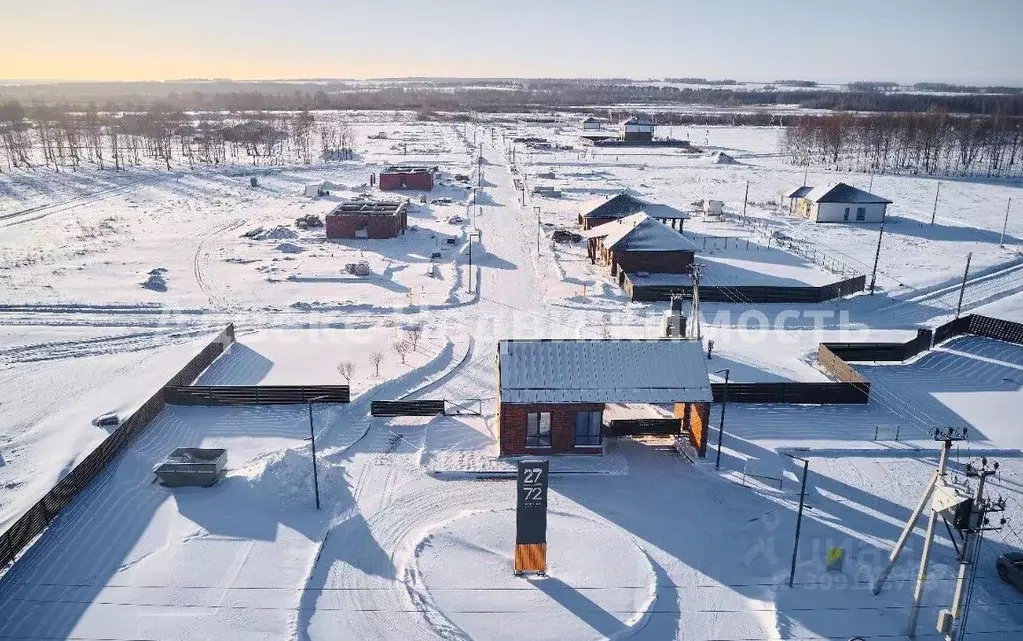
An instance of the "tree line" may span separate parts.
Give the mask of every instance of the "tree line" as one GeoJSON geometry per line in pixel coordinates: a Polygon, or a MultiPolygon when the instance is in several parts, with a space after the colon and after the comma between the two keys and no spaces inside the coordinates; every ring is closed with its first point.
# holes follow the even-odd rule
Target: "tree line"
{"type": "Polygon", "coordinates": [[[885,173],[1006,178],[1023,176],[1023,118],[999,113],[992,116],[965,116],[934,110],[923,114],[873,114],[869,115],[842,113],[799,117],[783,134],[783,148],[797,164],[824,166],[837,170],[885,173]]]}
{"type": "Polygon", "coordinates": [[[354,134],[349,121],[341,113],[317,118],[308,109],[293,113],[277,112],[230,113],[218,112],[187,113],[163,103],[157,103],[143,110],[127,112],[105,109],[101,112],[93,102],[80,109],[62,103],[52,104],[38,102],[27,108],[16,100],[0,102],[0,170],[43,167],[57,171],[75,170],[84,163],[103,169],[123,170],[127,167],[155,162],[170,170],[176,164],[193,168],[198,165],[216,166],[244,161],[254,164],[276,165],[294,162],[310,163],[314,160],[343,160],[351,158],[354,152],[354,134]]]}
{"type": "Polygon", "coordinates": [[[886,83],[852,83],[844,92],[785,81],[798,87],[757,89],[721,86],[682,87],[635,83],[619,80],[580,80],[558,79],[518,80],[447,80],[408,80],[369,85],[348,81],[235,83],[230,81],[114,84],[78,83],[0,87],[0,99],[67,104],[77,110],[84,110],[90,101],[107,105],[104,110],[135,111],[147,109],[158,103],[176,111],[287,111],[310,110],[395,110],[516,112],[576,106],[599,107],[620,104],[697,104],[715,107],[737,107],[753,105],[781,105],[830,110],[922,112],[940,109],[951,113],[1023,115],[1023,94],[895,92],[881,90],[886,83]]]}

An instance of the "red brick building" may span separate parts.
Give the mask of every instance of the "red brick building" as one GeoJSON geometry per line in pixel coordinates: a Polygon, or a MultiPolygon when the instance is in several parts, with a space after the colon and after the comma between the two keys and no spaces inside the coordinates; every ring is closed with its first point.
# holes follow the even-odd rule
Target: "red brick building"
{"type": "Polygon", "coordinates": [[[702,457],[706,452],[706,419],[712,397],[705,359],[700,341],[681,339],[609,339],[603,340],[541,339],[537,340],[504,340],[499,343],[498,367],[499,389],[499,449],[502,456],[536,455],[550,453],[603,453],[605,432],[603,413],[606,403],[652,403],[673,405],[676,418],[681,418],[681,428],[702,457]]]}
{"type": "Polygon", "coordinates": [[[588,238],[588,255],[594,265],[598,262],[609,267],[612,276],[636,272],[681,274],[690,272],[697,246],[678,231],[642,212],[592,228],[582,234],[588,238]]]}
{"type": "Polygon", "coordinates": [[[418,190],[431,191],[434,186],[434,175],[436,171],[436,167],[416,166],[390,166],[379,174],[379,188],[384,191],[395,190],[418,190]]]}
{"type": "Polygon", "coordinates": [[[346,238],[371,238],[375,239],[392,238],[404,233],[407,227],[407,202],[354,200],[340,203],[325,218],[325,230],[327,239],[346,238]]]}

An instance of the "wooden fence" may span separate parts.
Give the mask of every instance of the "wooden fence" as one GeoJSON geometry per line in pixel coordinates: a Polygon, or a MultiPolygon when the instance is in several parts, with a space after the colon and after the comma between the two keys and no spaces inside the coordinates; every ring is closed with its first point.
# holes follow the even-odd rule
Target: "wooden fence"
{"type": "MultiPolygon", "coordinates": [[[[821,286],[713,286],[705,285],[700,287],[700,300],[706,302],[749,303],[818,303],[850,295],[864,290],[866,276],[860,275],[855,277],[821,286]]],[[[625,274],[622,280],[623,287],[633,301],[669,301],[673,295],[692,297],[692,285],[643,285],[643,278],[632,274],[625,274]]]]}
{"type": "Polygon", "coordinates": [[[371,415],[387,417],[402,416],[438,416],[445,414],[445,400],[385,401],[371,401],[371,415]]]}
{"type": "Polygon", "coordinates": [[[350,386],[319,385],[321,386],[166,386],[164,392],[166,403],[172,405],[222,406],[226,405],[272,405],[303,404],[314,400],[319,403],[350,403],[350,386]]]}
{"type": "MultiPolygon", "coordinates": [[[[864,381],[848,382],[787,382],[729,383],[727,397],[728,403],[770,404],[774,403],[793,404],[866,404],[869,400],[869,382],[864,381]]],[[[723,402],[725,395],[725,383],[712,383],[713,402],[723,402]]]]}
{"type": "MultiPolygon", "coordinates": [[[[46,529],[48,525],[119,453],[125,449],[165,406],[164,394],[162,387],[135,412],[123,422],[89,454],[73,468],[39,501],[0,535],[0,568],[12,562],[25,547],[46,529]]],[[[183,385],[196,379],[235,339],[234,326],[229,324],[220,334],[168,381],[169,386],[183,385]]]]}

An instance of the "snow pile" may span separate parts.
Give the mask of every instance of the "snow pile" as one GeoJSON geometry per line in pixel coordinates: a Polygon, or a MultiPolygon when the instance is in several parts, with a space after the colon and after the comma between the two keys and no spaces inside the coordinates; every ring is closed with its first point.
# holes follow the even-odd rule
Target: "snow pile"
{"type": "Polygon", "coordinates": [[[727,154],[723,152],[717,152],[711,156],[713,164],[725,164],[729,165],[740,164],[734,158],[727,154]]]}
{"type": "Polygon", "coordinates": [[[303,252],[305,250],[301,247],[292,243],[283,242],[285,243],[280,243],[275,246],[274,249],[281,252],[289,254],[295,254],[303,252]]]}
{"type": "Polygon", "coordinates": [[[167,286],[166,279],[164,275],[168,270],[164,268],[157,268],[150,271],[146,280],[141,283],[141,286],[146,289],[159,292],[167,292],[167,286]]]}
{"type": "Polygon", "coordinates": [[[282,225],[278,225],[270,229],[257,232],[251,237],[257,240],[275,240],[292,239],[298,237],[298,233],[294,230],[282,225]]]}
{"type": "MultiPolygon", "coordinates": [[[[311,449],[306,446],[299,449],[289,449],[274,451],[258,457],[236,471],[231,476],[243,477],[252,489],[269,502],[284,506],[304,505],[312,500],[314,496],[311,449]]],[[[325,497],[332,487],[345,487],[342,467],[325,462],[321,455],[317,458],[319,483],[321,497],[325,497]]]]}

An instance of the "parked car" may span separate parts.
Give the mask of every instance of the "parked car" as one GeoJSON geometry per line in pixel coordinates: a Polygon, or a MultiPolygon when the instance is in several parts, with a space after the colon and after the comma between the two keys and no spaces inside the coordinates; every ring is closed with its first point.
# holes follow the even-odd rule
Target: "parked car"
{"type": "Polygon", "coordinates": [[[1014,586],[1018,591],[1023,592],[1023,553],[1008,553],[999,557],[997,561],[997,571],[1000,578],[1004,581],[1014,586]]]}
{"type": "Polygon", "coordinates": [[[552,237],[555,242],[564,243],[571,242],[573,243],[582,241],[582,235],[563,229],[558,229],[553,232],[552,237]]]}

